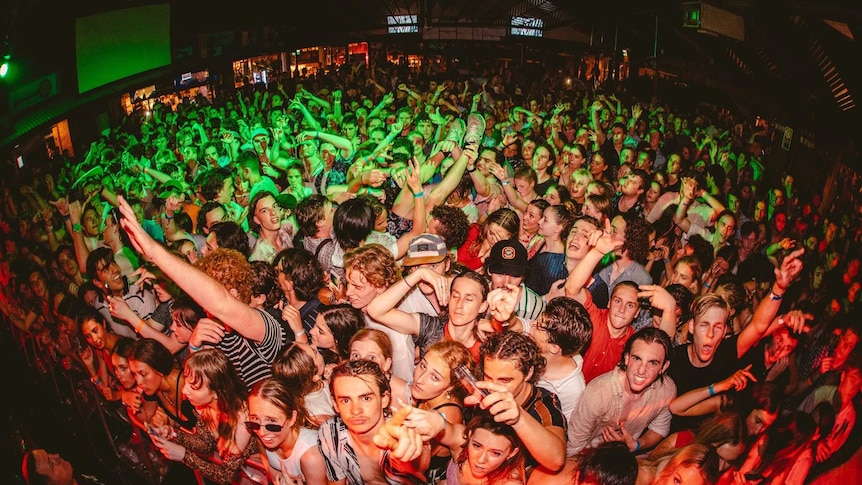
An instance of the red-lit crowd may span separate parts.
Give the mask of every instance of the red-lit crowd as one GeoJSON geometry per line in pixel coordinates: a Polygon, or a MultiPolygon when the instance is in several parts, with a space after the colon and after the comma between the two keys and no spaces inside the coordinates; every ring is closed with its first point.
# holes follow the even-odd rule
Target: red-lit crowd
{"type": "MultiPolygon", "coordinates": [[[[203,483],[330,484],[767,484],[800,484],[846,459],[857,448],[856,409],[861,382],[859,353],[860,220],[839,201],[825,208],[817,191],[800,192],[791,173],[776,173],[762,147],[769,142],[762,127],[741,122],[728,110],[694,112],[657,98],[640,99],[621,86],[611,89],[571,86],[562,73],[531,79],[516,71],[487,69],[470,74],[412,73],[390,66],[346,66],[316,77],[266,86],[244,85],[233,93],[136,110],[76,158],[58,155],[45,164],[28,165],[4,181],[1,309],[13,334],[34,349],[37,366],[91,380],[106,407],[117,409],[167,464],[163,478],[192,469],[203,483]]],[[[25,454],[23,468],[32,483],[74,483],[75,474],[64,459],[39,449],[25,454]]]]}

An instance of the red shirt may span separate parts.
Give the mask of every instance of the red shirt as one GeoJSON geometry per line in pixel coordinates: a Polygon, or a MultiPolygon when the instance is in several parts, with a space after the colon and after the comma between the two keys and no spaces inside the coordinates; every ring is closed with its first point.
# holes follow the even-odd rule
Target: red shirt
{"type": "Polygon", "coordinates": [[[471,270],[476,271],[482,267],[483,263],[478,254],[480,243],[478,243],[481,229],[478,224],[472,224],[469,229],[465,243],[459,247],[457,252],[458,262],[462,264],[471,270]]]}
{"type": "Polygon", "coordinates": [[[599,309],[595,305],[588,290],[584,306],[590,315],[593,327],[592,339],[588,348],[584,355],[583,372],[586,384],[600,375],[612,370],[620,361],[626,341],[634,333],[632,327],[628,327],[624,335],[618,338],[611,338],[608,323],[609,309],[599,309]]]}

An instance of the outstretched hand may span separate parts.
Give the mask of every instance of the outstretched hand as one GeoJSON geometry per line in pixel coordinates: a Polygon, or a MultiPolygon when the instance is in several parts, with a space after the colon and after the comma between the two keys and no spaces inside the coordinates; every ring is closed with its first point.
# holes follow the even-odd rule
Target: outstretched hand
{"type": "Polygon", "coordinates": [[[133,210],[123,196],[118,196],[118,203],[120,212],[123,216],[120,222],[121,226],[127,234],[135,250],[144,257],[147,261],[151,261],[156,251],[163,248],[159,243],[149,236],[138,221],[133,210]]]}

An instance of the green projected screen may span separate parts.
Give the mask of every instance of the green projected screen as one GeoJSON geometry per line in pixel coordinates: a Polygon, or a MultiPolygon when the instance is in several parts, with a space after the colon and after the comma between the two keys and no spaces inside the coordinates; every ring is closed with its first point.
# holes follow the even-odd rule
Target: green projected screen
{"type": "Polygon", "coordinates": [[[113,11],[76,19],[76,49],[78,84],[80,94],[120,79],[153,69],[171,64],[170,27],[170,6],[166,4],[154,5],[113,11]]]}

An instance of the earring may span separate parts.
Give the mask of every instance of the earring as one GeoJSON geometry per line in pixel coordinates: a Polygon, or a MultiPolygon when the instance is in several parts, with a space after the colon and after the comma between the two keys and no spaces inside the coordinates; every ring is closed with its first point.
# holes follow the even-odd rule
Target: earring
{"type": "Polygon", "coordinates": [[[450,400],[451,399],[451,395],[449,390],[446,391],[446,396],[447,400],[450,400]]]}

